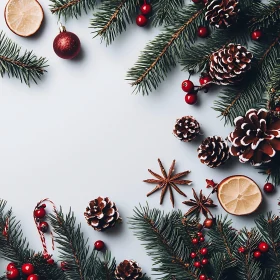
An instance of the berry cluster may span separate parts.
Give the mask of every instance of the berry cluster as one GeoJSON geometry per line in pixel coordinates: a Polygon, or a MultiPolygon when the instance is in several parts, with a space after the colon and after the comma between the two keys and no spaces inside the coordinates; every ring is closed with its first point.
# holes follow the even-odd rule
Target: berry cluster
{"type": "MultiPolygon", "coordinates": [[[[253,256],[255,259],[259,259],[263,256],[262,255],[268,252],[270,248],[268,244],[266,242],[262,241],[258,244],[258,248],[253,252],[253,256]]],[[[240,247],[238,250],[239,253],[245,254],[247,251],[248,250],[244,247],[240,247]]]]}
{"type": "MultiPolygon", "coordinates": [[[[35,270],[35,268],[33,264],[29,263],[26,263],[22,265],[21,269],[21,273],[26,276],[27,276],[27,280],[39,280],[39,276],[36,274],[34,274],[35,270]]],[[[20,277],[20,272],[15,263],[10,263],[7,265],[6,272],[7,279],[19,279],[20,277]]]]}
{"type": "Polygon", "coordinates": [[[136,24],[141,27],[143,27],[147,25],[148,21],[148,17],[151,13],[152,12],[152,8],[151,4],[147,3],[146,4],[146,0],[144,0],[144,4],[140,7],[141,14],[136,17],[136,24]]]}

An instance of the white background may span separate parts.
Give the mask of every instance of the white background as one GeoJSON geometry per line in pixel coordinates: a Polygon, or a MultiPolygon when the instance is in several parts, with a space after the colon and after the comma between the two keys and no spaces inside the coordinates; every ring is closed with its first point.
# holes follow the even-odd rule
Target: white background
{"type": "MultiPolygon", "coordinates": [[[[70,61],[62,60],[55,55],[52,48],[53,40],[58,33],[57,17],[51,14],[48,8],[48,1],[41,1],[45,14],[45,21],[39,33],[31,38],[21,38],[14,34],[7,28],[3,16],[0,17],[0,29],[25,49],[33,50],[37,55],[48,57],[48,72],[37,86],[33,84],[30,88],[15,79],[10,79],[6,76],[0,80],[0,174],[1,198],[7,200],[19,220],[32,247],[41,250],[41,245],[32,217],[33,208],[39,200],[48,197],[63,208],[65,212],[71,207],[75,214],[91,244],[98,239],[103,239],[119,263],[124,259],[136,259],[150,276],[151,262],[140,242],[134,236],[127,223],[127,217],[132,216],[134,207],[147,201],[151,207],[157,207],[167,212],[173,208],[167,194],[163,206],[159,205],[159,192],[146,199],[146,194],[154,187],[141,181],[151,177],[147,170],[149,168],[156,172],[160,172],[156,159],[160,157],[167,170],[173,159],[177,159],[176,170],[180,172],[189,169],[193,172],[187,177],[193,181],[193,187],[198,191],[205,188],[205,178],[213,179],[218,182],[225,177],[236,174],[250,175],[261,187],[266,179],[250,166],[239,164],[237,160],[233,160],[225,166],[214,170],[202,165],[198,159],[196,149],[204,137],[215,135],[226,137],[231,130],[218,118],[218,114],[211,108],[218,92],[200,93],[200,105],[190,106],[184,102],[184,92],[180,91],[181,82],[188,77],[187,73],[181,72],[179,66],[170,73],[167,80],[161,84],[157,91],[145,96],[132,94],[132,89],[125,79],[126,72],[135,62],[141,50],[160,31],[152,28],[140,28],[135,25],[131,26],[108,47],[97,38],[93,39],[89,25],[90,14],[67,22],[67,30],[78,34],[82,44],[82,52],[77,59],[70,61]],[[117,205],[124,221],[121,226],[104,233],[98,233],[86,224],[83,214],[88,202],[99,196],[109,196],[117,205]],[[202,126],[204,135],[194,143],[181,143],[171,134],[176,119],[185,115],[194,115],[202,126]]],[[[263,205],[259,212],[270,210],[277,212],[277,192],[271,196],[265,194],[263,205]]],[[[251,226],[256,214],[246,217],[232,217],[235,227],[251,226]]],[[[175,193],[175,207],[187,211],[188,207],[183,205],[184,198],[175,193]]],[[[191,198],[191,187],[183,186],[182,190],[191,198]]],[[[0,14],[3,14],[6,0],[0,2],[0,14]]],[[[214,213],[226,215],[220,206],[214,213]]],[[[197,83],[197,77],[192,79],[197,83]]],[[[0,271],[4,271],[4,265],[0,271]]]]}

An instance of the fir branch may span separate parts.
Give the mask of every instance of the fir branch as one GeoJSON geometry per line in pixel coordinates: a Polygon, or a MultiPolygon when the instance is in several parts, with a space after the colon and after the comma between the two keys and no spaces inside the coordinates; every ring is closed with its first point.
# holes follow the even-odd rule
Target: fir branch
{"type": "Polygon", "coordinates": [[[107,45],[111,44],[114,40],[116,36],[120,35],[127,28],[127,24],[133,23],[136,12],[139,5],[139,0],[103,0],[99,9],[95,14],[89,25],[96,30],[92,33],[96,36],[100,36],[102,41],[104,40],[107,45]]]}
{"type": "Polygon", "coordinates": [[[116,262],[114,258],[112,258],[110,253],[108,252],[106,252],[103,260],[99,259],[97,260],[96,269],[97,274],[95,280],[110,280],[115,279],[115,274],[114,274],[116,267],[116,262]]]}
{"type": "Polygon", "coordinates": [[[176,64],[180,58],[182,50],[186,47],[186,45],[194,42],[196,38],[196,32],[199,25],[203,24],[204,18],[204,8],[189,5],[183,9],[177,16],[177,18],[174,24],[165,28],[163,32],[147,45],[133,68],[128,71],[127,80],[132,81],[132,86],[135,86],[135,91],[145,94],[149,94],[150,91],[157,88],[160,82],[164,80],[168,73],[176,64]]]}
{"type": "Polygon", "coordinates": [[[24,54],[21,54],[21,48],[15,43],[10,39],[9,40],[1,30],[0,35],[0,74],[3,78],[4,74],[6,74],[10,77],[16,77],[29,86],[31,81],[37,83],[37,80],[40,80],[42,75],[46,72],[45,68],[47,67],[46,63],[46,59],[41,57],[39,58],[35,55],[34,55],[32,51],[25,51],[24,54]]]}
{"type": "Polygon", "coordinates": [[[77,18],[82,15],[82,11],[83,12],[87,13],[89,10],[94,9],[94,8],[96,4],[96,0],[49,0],[53,3],[50,5],[50,9],[52,13],[58,15],[59,18],[64,17],[65,19],[70,18],[77,18]]]}

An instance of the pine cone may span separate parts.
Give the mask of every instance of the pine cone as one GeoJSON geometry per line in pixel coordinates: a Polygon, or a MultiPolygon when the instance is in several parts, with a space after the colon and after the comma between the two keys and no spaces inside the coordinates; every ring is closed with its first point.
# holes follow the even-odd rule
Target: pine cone
{"type": "Polygon", "coordinates": [[[124,260],[124,261],[120,263],[117,267],[115,271],[115,275],[116,279],[125,280],[134,280],[139,279],[143,276],[142,271],[142,270],[135,261],[131,260],[124,260]]]}
{"type": "Polygon", "coordinates": [[[212,168],[215,168],[223,164],[228,160],[230,155],[229,150],[229,148],[227,144],[222,138],[217,136],[212,136],[214,137],[209,137],[205,139],[199,147],[198,150],[198,158],[199,156],[201,162],[212,168]]]}
{"type": "Polygon", "coordinates": [[[251,63],[253,55],[244,47],[238,44],[232,44],[232,43],[228,45],[213,53],[210,57],[210,68],[209,73],[212,78],[214,83],[222,85],[231,85],[235,84],[239,82],[243,79],[244,75],[251,67],[251,63]]]}
{"type": "Polygon", "coordinates": [[[218,28],[226,28],[230,26],[235,23],[236,23],[239,10],[238,5],[238,1],[236,0],[209,0],[206,5],[206,10],[205,19],[210,22],[210,24],[215,26],[218,28]]]}
{"type": "Polygon", "coordinates": [[[176,122],[175,126],[173,130],[173,134],[180,140],[184,142],[190,142],[196,138],[199,135],[200,131],[200,125],[196,119],[191,116],[185,116],[181,118],[176,120],[176,122]]]}
{"type": "Polygon", "coordinates": [[[109,228],[114,227],[116,222],[121,220],[118,210],[115,205],[115,203],[111,201],[108,197],[102,198],[104,197],[97,197],[99,198],[93,200],[89,202],[89,207],[86,208],[86,212],[84,212],[85,219],[86,219],[88,224],[94,228],[94,230],[101,231],[103,231],[109,228]]]}
{"type": "Polygon", "coordinates": [[[232,144],[230,149],[230,153],[234,156],[238,156],[240,162],[244,163],[250,161],[252,165],[257,166],[261,165],[263,163],[270,162],[272,157],[275,157],[276,151],[280,151],[280,120],[270,119],[269,115],[267,110],[261,109],[258,111],[254,109],[249,109],[244,117],[237,117],[235,120],[235,129],[229,136],[229,140],[232,144]]]}

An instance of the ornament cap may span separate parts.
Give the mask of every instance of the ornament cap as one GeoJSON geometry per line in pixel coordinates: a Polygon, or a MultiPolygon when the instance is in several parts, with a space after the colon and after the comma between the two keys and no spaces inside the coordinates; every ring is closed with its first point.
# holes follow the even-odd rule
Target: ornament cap
{"type": "Polygon", "coordinates": [[[59,22],[59,28],[60,34],[62,32],[66,32],[66,27],[61,24],[63,23],[59,22]]]}

